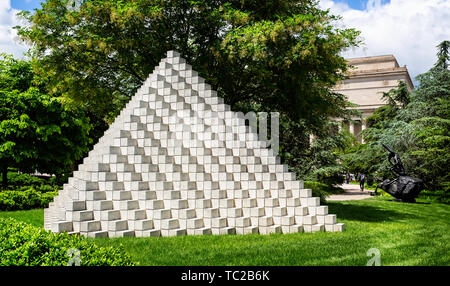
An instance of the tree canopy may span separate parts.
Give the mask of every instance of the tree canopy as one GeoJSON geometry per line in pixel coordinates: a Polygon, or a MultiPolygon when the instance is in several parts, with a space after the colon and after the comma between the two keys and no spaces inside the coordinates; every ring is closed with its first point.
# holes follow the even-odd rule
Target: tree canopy
{"type": "Polygon", "coordinates": [[[279,112],[282,131],[280,142],[283,157],[291,166],[300,170],[302,160],[308,157],[311,150],[310,135],[327,136],[329,117],[346,117],[348,104],[345,97],[332,91],[332,87],[342,79],[348,67],[347,63],[340,53],[346,49],[358,45],[360,41],[357,30],[337,28],[336,22],[340,18],[318,8],[316,0],[272,0],[268,1],[246,0],[168,0],[164,1],[150,0],[84,0],[79,7],[69,8],[66,0],[47,0],[33,13],[21,12],[30,25],[18,27],[18,34],[25,41],[33,45],[31,53],[37,64],[37,70],[48,78],[51,92],[60,93],[66,101],[82,105],[110,122],[151,72],[168,50],[177,50],[203,76],[234,111],[258,111],[279,112]]]}
{"type": "Polygon", "coordinates": [[[448,52],[449,46],[444,42],[438,46],[437,63],[427,72],[418,76],[419,86],[410,94],[405,88],[405,84],[401,82],[398,87],[383,95],[389,104],[377,109],[371,117],[367,118],[368,128],[363,131],[364,139],[368,143],[355,153],[348,154],[346,158],[346,164],[353,168],[358,168],[381,178],[390,176],[386,159],[386,152],[379,143],[384,143],[399,152],[408,174],[424,179],[427,190],[434,191],[444,191],[443,197],[450,198],[450,172],[448,163],[450,159],[450,70],[443,64],[448,62],[448,52]]]}
{"type": "Polygon", "coordinates": [[[81,158],[88,150],[89,139],[88,134],[90,129],[89,120],[81,111],[73,110],[60,103],[58,98],[50,96],[42,92],[36,84],[41,81],[35,77],[29,62],[17,60],[3,54],[0,60],[0,167],[2,171],[3,185],[7,184],[6,175],[8,167],[13,167],[25,172],[33,172],[37,170],[44,173],[59,174],[64,172],[71,171],[73,163],[81,158]]]}

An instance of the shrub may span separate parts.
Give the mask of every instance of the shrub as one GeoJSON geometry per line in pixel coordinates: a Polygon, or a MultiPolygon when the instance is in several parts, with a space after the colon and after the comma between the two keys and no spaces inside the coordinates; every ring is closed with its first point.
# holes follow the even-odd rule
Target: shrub
{"type": "Polygon", "coordinates": [[[8,172],[7,176],[8,178],[8,185],[13,188],[15,187],[26,186],[39,186],[47,183],[48,182],[44,179],[34,176],[27,174],[23,174],[12,172],[8,172]]]}
{"type": "Polygon", "coordinates": [[[48,205],[58,193],[55,191],[43,193],[39,192],[32,187],[26,190],[22,191],[4,191],[0,192],[0,210],[3,211],[20,210],[24,210],[36,208],[44,208],[48,207],[48,205]]]}
{"type": "Polygon", "coordinates": [[[70,261],[75,262],[79,261],[80,266],[132,266],[133,264],[128,255],[124,252],[122,248],[102,247],[98,246],[88,239],[81,236],[69,235],[66,233],[52,233],[41,228],[9,218],[7,219],[0,219],[0,265],[5,266],[64,266],[70,264],[70,261]],[[79,252],[79,259],[75,258],[79,252]]]}

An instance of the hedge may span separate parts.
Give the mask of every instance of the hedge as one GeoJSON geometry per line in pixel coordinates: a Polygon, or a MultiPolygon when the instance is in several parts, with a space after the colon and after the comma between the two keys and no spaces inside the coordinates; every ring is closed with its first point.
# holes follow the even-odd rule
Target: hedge
{"type": "Polygon", "coordinates": [[[24,210],[36,208],[47,208],[49,204],[58,193],[59,192],[53,191],[48,191],[43,193],[37,190],[33,187],[29,187],[29,188],[23,191],[18,190],[10,191],[8,190],[0,192],[0,211],[24,210]]]}
{"type": "Polygon", "coordinates": [[[84,237],[65,233],[52,233],[41,228],[24,223],[11,218],[6,219],[0,219],[0,266],[64,266],[68,265],[93,266],[130,266],[134,265],[130,258],[124,251],[122,247],[101,247],[97,245],[91,240],[84,237]]]}

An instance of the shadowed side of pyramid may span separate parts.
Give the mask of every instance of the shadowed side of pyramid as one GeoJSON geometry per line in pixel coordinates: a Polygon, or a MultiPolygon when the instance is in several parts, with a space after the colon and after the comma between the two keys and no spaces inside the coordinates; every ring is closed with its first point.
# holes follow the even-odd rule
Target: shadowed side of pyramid
{"type": "Polygon", "coordinates": [[[242,113],[233,112],[178,53],[169,50],[166,58],[162,60],[115,120],[54,200],[44,212],[44,228],[52,231],[75,233],[92,237],[151,236],[161,236],[211,234],[284,233],[326,231],[343,231],[344,225],[336,222],[336,216],[328,213],[328,206],[320,206],[319,198],[313,197],[310,189],[304,189],[302,182],[296,180],[295,174],[288,172],[287,166],[282,164],[251,127],[245,125],[245,119],[242,113]]]}

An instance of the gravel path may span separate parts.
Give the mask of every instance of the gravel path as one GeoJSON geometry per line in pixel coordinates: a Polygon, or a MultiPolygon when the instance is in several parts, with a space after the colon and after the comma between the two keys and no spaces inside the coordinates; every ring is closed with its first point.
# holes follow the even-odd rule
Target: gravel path
{"type": "Polygon", "coordinates": [[[332,201],[338,201],[355,200],[359,200],[366,199],[371,197],[368,192],[368,189],[363,192],[361,192],[358,185],[347,184],[343,184],[341,187],[346,190],[345,191],[345,192],[340,194],[332,195],[328,197],[327,196],[327,200],[332,201]]]}

